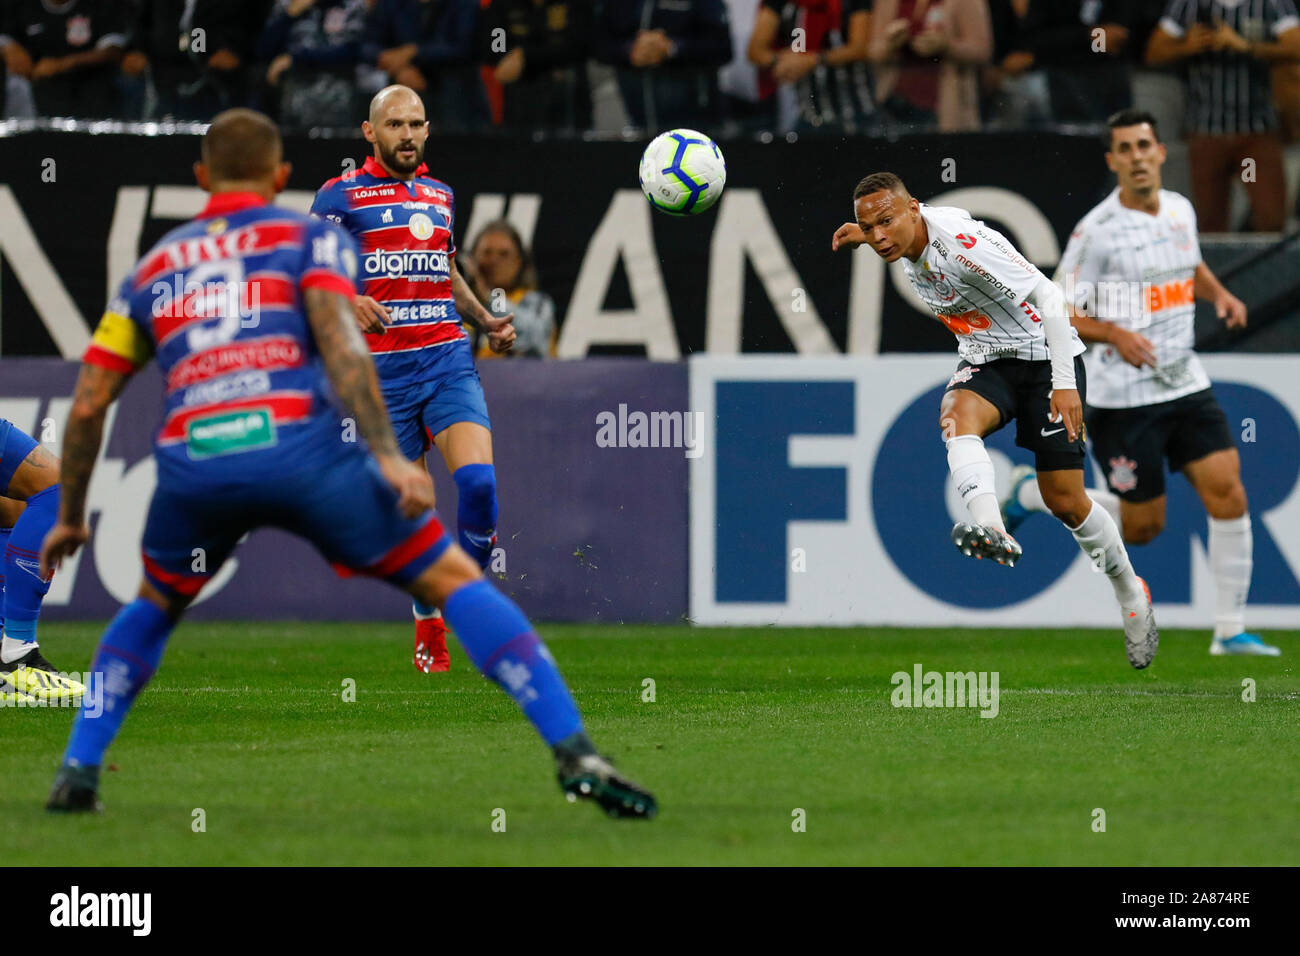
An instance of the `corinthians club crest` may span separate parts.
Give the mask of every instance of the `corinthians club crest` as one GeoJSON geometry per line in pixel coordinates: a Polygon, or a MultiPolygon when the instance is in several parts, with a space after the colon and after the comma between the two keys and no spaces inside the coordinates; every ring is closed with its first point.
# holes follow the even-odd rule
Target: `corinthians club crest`
{"type": "Polygon", "coordinates": [[[1136,461],[1124,456],[1117,456],[1109,459],[1110,470],[1108,476],[1108,482],[1115,491],[1121,493],[1133,490],[1137,485],[1136,470],[1138,466],[1136,461]]]}

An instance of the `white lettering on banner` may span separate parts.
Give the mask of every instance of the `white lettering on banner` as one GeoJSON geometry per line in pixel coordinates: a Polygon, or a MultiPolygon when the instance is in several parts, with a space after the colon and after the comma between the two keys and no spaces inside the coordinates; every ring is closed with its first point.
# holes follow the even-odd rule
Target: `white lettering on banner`
{"type": "MultiPolygon", "coordinates": [[[[582,357],[595,345],[641,345],[652,359],[677,359],[681,354],[653,235],[651,211],[637,190],[618,190],[584,253],[557,347],[561,358],[582,357]],[[630,280],[633,309],[605,310],[602,305],[620,258],[630,280]]],[[[794,310],[790,291],[805,289],[758,190],[732,189],[724,196],[714,225],[707,278],[706,341],[711,352],[739,352],[745,263],[751,264],[797,352],[828,355],[837,349],[808,293],[806,309],[794,310]]],[[[9,188],[0,185],[0,218],[14,227],[0,232],[0,248],[64,358],[79,358],[89,341],[89,328],[39,244],[9,188]]],[[[108,297],[112,295],[140,253],[138,246],[147,218],[189,220],[200,212],[209,196],[196,186],[119,187],[106,249],[108,297]]],[[[1017,193],[994,187],[957,189],[931,198],[931,204],[965,207],[976,217],[993,218],[1031,261],[1047,269],[1059,260],[1059,247],[1048,220],[1034,204],[1017,193]]],[[[880,279],[884,266],[870,250],[858,250],[851,258],[847,347],[854,354],[878,353],[885,289],[880,279]]],[[[474,235],[489,220],[505,215],[530,242],[539,216],[542,196],[531,194],[503,195],[477,195],[464,235],[474,235]]],[[[418,252],[405,254],[428,258],[394,258],[402,253],[366,256],[366,272],[373,276],[429,275],[439,282],[449,274],[446,254],[418,252]]],[[[276,205],[306,214],[315,194],[305,190],[286,190],[277,196],[276,205]]],[[[917,311],[929,315],[898,268],[887,270],[895,291],[917,311]]]]}
{"type": "MultiPolygon", "coordinates": [[[[45,604],[65,606],[70,604],[84,555],[91,553],[95,572],[106,591],[118,602],[125,604],[136,598],[142,574],[140,544],[150,503],[156,483],[156,464],[151,454],[127,468],[124,460],[107,456],[120,406],[116,403],[108,408],[100,453],[87,493],[88,515],[98,514],[89,548],[84,548],[66,560],[53,578],[45,604]]],[[[40,399],[26,398],[0,400],[0,417],[7,417],[30,435],[39,420],[40,399]]],[[[232,557],[198,595],[198,601],[205,600],[222,589],[238,569],[238,560],[232,557]]],[[[44,416],[55,422],[56,434],[62,435],[71,405],[71,398],[50,399],[44,416]]],[[[124,427],[141,428],[140,421],[130,421],[124,427]]]]}
{"type": "Polygon", "coordinates": [[[619,344],[644,345],[648,358],[663,360],[678,359],[681,354],[653,238],[652,210],[639,190],[618,190],[586,250],[556,347],[559,358],[582,358],[593,344],[619,344]],[[625,268],[633,303],[632,310],[605,310],[603,306],[612,276],[621,257],[625,268]]]}
{"type": "MultiPolygon", "coordinates": [[[[1014,575],[985,578],[988,562],[973,562],[957,553],[947,536],[953,522],[968,518],[948,475],[937,417],[940,395],[956,364],[956,357],[827,358],[698,356],[690,361],[690,407],[711,424],[700,454],[690,462],[690,618],[703,625],[1047,627],[1054,626],[1116,627],[1120,620],[1109,589],[1083,553],[1045,516],[1030,518],[1021,534],[1027,557],[1014,575]],[[816,560],[817,574],[797,574],[788,558],[796,549],[816,560]]],[[[1294,387],[1294,359],[1273,356],[1207,357],[1204,363],[1230,420],[1239,420],[1244,407],[1272,434],[1273,450],[1264,455],[1243,444],[1243,475],[1251,497],[1256,554],[1250,621],[1263,628],[1292,626],[1300,609],[1300,397],[1294,387]],[[1277,554],[1281,560],[1260,561],[1260,554],[1277,554]]],[[[1201,628],[1214,616],[1215,592],[1203,538],[1205,514],[1194,497],[1172,502],[1158,555],[1132,554],[1136,568],[1151,584],[1162,625],[1201,628]]],[[[1031,454],[1014,446],[1015,428],[1010,426],[986,438],[998,490],[1005,490],[1013,464],[1032,460],[1031,454]]],[[[1101,487],[1105,478],[1090,459],[1087,485],[1101,487]]]]}
{"type": "Polygon", "coordinates": [[[835,354],[839,351],[808,296],[805,311],[795,312],[791,292],[807,289],[789,258],[758,191],[753,189],[733,189],[723,194],[711,240],[708,294],[706,350],[712,354],[736,354],[741,351],[742,333],[741,322],[745,305],[744,286],[746,258],[750,260],[775,311],[797,352],[809,354],[835,354]]]}

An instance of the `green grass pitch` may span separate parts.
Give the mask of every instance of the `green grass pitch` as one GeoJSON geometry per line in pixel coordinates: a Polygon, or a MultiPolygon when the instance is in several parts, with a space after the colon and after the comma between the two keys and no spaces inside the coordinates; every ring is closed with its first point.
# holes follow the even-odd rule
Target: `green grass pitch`
{"type": "MultiPolygon", "coordinates": [[[[1282,659],[1209,657],[1205,632],[1166,632],[1152,669],[1132,671],[1117,631],[693,629],[689,627],[553,625],[540,628],[570,682],[596,742],[660,798],[660,817],[650,822],[608,820],[592,804],[569,805],[557,791],[550,756],[505,695],[474,673],[456,645],[451,675],[421,676],[411,668],[409,624],[192,623],[177,631],[158,677],[138,702],[108,759],[120,769],[103,774],[103,817],[53,817],[40,809],[73,717],[67,709],[0,709],[0,840],[7,865],[260,864],[960,864],[1300,864],[1295,798],[1300,791],[1299,632],[1266,634],[1285,651],[1282,659]],[[998,671],[999,716],[984,720],[975,709],[893,708],[890,675],[918,664],[937,671],[998,671]],[[341,699],[345,678],[356,681],[356,702],[341,699]],[[1094,832],[1094,808],[1105,810],[1105,832],[1094,832]],[[1245,678],[1255,681],[1255,701],[1242,701],[1245,678]],[[194,810],[204,810],[206,831],[193,832],[194,810]],[[646,678],[654,679],[655,701],[642,701],[646,678]],[[805,831],[794,832],[795,810],[804,810],[805,831]]],[[[99,625],[46,623],[41,634],[46,653],[69,671],[87,668],[99,625]]]]}

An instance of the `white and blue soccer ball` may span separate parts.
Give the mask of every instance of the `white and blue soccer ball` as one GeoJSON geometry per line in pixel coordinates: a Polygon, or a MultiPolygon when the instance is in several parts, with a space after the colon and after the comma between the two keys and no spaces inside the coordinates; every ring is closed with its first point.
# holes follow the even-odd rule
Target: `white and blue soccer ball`
{"type": "Polygon", "coordinates": [[[641,189],[653,207],[670,215],[681,216],[700,214],[710,208],[719,200],[726,181],[726,165],[721,149],[707,136],[691,129],[675,129],[659,135],[646,147],[641,160],[639,174],[641,189]]]}

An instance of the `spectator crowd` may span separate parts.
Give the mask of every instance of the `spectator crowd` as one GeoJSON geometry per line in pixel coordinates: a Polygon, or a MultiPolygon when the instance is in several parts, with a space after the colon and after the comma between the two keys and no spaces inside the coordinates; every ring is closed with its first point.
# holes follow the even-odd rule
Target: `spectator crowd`
{"type": "Polygon", "coordinates": [[[1264,189],[1252,190],[1254,228],[1279,229],[1283,207],[1282,146],[1300,137],[1300,0],[5,0],[0,8],[0,106],[5,117],[72,116],[89,118],[205,120],[224,107],[249,104],[275,116],[284,128],[356,127],[373,92],[394,81],[421,93],[434,131],[579,133],[590,130],[701,128],[721,136],[751,134],[866,135],[1094,125],[1131,104],[1155,113],[1165,138],[1186,139],[1197,203],[1206,230],[1227,227],[1224,183],[1249,158],[1264,189]]]}

